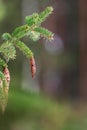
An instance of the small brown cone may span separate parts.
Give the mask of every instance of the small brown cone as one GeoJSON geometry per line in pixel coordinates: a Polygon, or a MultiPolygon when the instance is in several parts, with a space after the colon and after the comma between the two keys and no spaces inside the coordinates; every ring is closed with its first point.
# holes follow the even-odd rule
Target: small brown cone
{"type": "Polygon", "coordinates": [[[31,73],[33,79],[35,76],[36,70],[36,66],[34,57],[33,56],[30,58],[30,61],[31,73]]]}
{"type": "Polygon", "coordinates": [[[10,73],[7,67],[5,67],[3,71],[4,74],[6,79],[7,85],[9,88],[10,80],[10,73]]]}
{"type": "Polygon", "coordinates": [[[7,105],[8,98],[8,94],[10,81],[10,74],[8,68],[6,68],[8,67],[4,68],[3,73],[5,75],[5,79],[3,80],[2,81],[2,85],[0,91],[1,92],[0,99],[0,104],[2,111],[2,113],[4,113],[7,105]]]}

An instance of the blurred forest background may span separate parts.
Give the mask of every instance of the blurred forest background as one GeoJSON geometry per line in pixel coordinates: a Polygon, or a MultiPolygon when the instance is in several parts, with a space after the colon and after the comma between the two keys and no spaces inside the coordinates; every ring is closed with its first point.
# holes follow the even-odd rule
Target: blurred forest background
{"type": "MultiPolygon", "coordinates": [[[[83,130],[87,130],[87,114],[86,110],[87,90],[87,1],[85,0],[0,0],[0,35],[0,37],[5,32],[11,33],[15,28],[23,24],[26,16],[31,14],[35,12],[40,12],[48,6],[52,6],[54,9],[53,13],[42,25],[50,30],[54,33],[54,40],[50,42],[42,39],[35,43],[31,41],[28,37],[22,38],[25,42],[31,49],[34,53],[36,61],[37,69],[36,77],[32,81],[29,65],[29,61],[20,53],[22,52],[17,51],[17,59],[9,62],[9,68],[11,75],[11,81],[9,99],[7,108],[4,116],[0,115],[0,130],[78,130],[76,129],[83,130]]],[[[1,37],[0,38],[0,45],[2,42],[1,37]]]]}

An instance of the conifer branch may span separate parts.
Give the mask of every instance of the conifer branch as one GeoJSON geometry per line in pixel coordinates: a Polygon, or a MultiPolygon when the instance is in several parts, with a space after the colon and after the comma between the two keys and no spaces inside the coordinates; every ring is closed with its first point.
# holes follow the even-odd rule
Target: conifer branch
{"type": "Polygon", "coordinates": [[[44,11],[39,14],[39,20],[40,18],[39,22],[41,23],[44,22],[47,17],[53,12],[53,8],[51,7],[47,7],[44,11]]]}
{"type": "Polygon", "coordinates": [[[0,59],[0,66],[3,67],[7,67],[7,63],[1,58],[0,59]]]}
{"type": "Polygon", "coordinates": [[[18,50],[21,50],[24,55],[28,58],[31,58],[33,56],[33,52],[29,49],[30,48],[26,46],[25,43],[22,42],[18,40],[15,44],[16,47],[20,49],[18,50]]]}
{"type": "Polygon", "coordinates": [[[32,15],[28,16],[26,16],[25,21],[25,25],[18,27],[11,33],[13,34],[5,33],[2,36],[2,37],[4,41],[0,47],[0,53],[2,54],[3,58],[0,58],[0,104],[3,112],[4,112],[7,102],[8,93],[10,81],[10,72],[9,72],[7,63],[12,59],[13,61],[16,57],[16,47],[29,59],[30,57],[30,66],[32,78],[36,77],[35,76],[36,70],[36,66],[33,52],[30,49],[26,44],[21,41],[21,37],[22,38],[25,36],[27,36],[34,41],[36,41],[40,39],[41,37],[45,38],[49,40],[53,40],[53,33],[50,31],[42,27],[41,28],[41,23],[44,22],[47,17],[53,12],[53,8],[51,7],[47,7],[44,11],[39,14],[37,13],[33,13],[32,15]]]}
{"type": "Polygon", "coordinates": [[[53,40],[53,33],[50,31],[46,29],[41,27],[41,23],[44,22],[47,17],[53,12],[53,8],[51,7],[47,7],[44,11],[39,14],[38,13],[34,13],[31,15],[30,16],[26,16],[25,20],[26,24],[16,28],[12,33],[13,34],[5,33],[3,34],[2,37],[4,41],[0,47],[0,54],[1,52],[5,60],[7,61],[4,63],[4,64],[1,65],[2,62],[3,63],[1,59],[0,60],[0,65],[1,67],[3,65],[4,68],[5,63],[6,65],[8,63],[6,63],[7,62],[11,59],[15,59],[16,57],[16,50],[15,46],[19,48],[26,56],[26,57],[31,58],[33,56],[33,52],[29,49],[30,48],[26,46],[25,43],[24,43],[19,40],[25,36],[29,36],[33,41],[37,41],[38,40],[42,37],[43,37],[49,40],[53,40]]]}
{"type": "Polygon", "coordinates": [[[47,39],[52,40],[53,40],[53,33],[50,31],[46,29],[41,27],[38,27],[34,29],[36,32],[40,33],[41,36],[47,39]]]}

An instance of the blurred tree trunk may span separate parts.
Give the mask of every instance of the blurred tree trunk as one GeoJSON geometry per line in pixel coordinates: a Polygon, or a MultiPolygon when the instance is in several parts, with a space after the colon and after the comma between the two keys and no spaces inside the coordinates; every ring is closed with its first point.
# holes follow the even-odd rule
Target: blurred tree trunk
{"type": "Polygon", "coordinates": [[[79,0],[79,15],[80,19],[79,26],[79,34],[80,48],[80,92],[81,96],[83,99],[87,99],[87,0],[79,0]]]}
{"type": "MultiPolygon", "coordinates": [[[[58,97],[58,93],[60,95],[66,95],[67,91],[65,88],[64,83],[63,83],[60,86],[60,83],[58,83],[63,81],[58,81],[61,80],[61,73],[63,69],[64,71],[66,70],[61,67],[58,67],[60,63],[59,64],[59,60],[58,57],[62,57],[59,55],[62,55],[62,52],[59,53],[58,51],[56,52],[50,53],[47,49],[46,51],[45,40],[43,44],[44,45],[41,56],[40,63],[40,70],[38,79],[40,87],[41,92],[46,93],[44,94],[55,96],[53,97],[58,97]],[[66,93],[65,91],[61,91],[64,90],[66,90],[66,93]],[[60,88],[61,90],[59,90],[60,88]]],[[[55,35],[54,35],[53,47],[54,49],[55,44],[58,44],[59,46],[59,40],[60,38],[63,44],[64,49],[66,45],[66,38],[67,34],[66,29],[66,9],[67,11],[66,3],[64,1],[58,0],[59,1],[55,0],[50,4],[53,6],[54,10],[53,14],[48,18],[47,19],[45,23],[44,24],[45,27],[52,31],[55,35]],[[55,39],[55,38],[56,35],[56,38],[59,38],[57,39],[55,39]]],[[[40,5],[40,9],[45,8],[44,6],[49,6],[45,4],[44,5],[40,5]]],[[[63,75],[64,79],[62,80],[65,82],[66,79],[64,78],[67,77],[63,75]]],[[[49,43],[47,44],[51,44],[53,43],[49,43]]]]}
{"type": "MultiPolygon", "coordinates": [[[[45,23],[44,25],[50,30],[55,33],[56,36],[61,38],[63,42],[63,51],[60,55],[59,52],[56,54],[52,54],[47,51],[46,48],[42,50],[41,61],[40,65],[41,65],[39,76],[39,80],[40,88],[41,91],[47,93],[47,94],[51,92],[53,96],[57,96],[55,95],[65,98],[74,98],[78,97],[79,93],[78,82],[78,44],[78,7],[78,1],[72,0],[67,0],[63,1],[59,0],[54,0],[52,4],[51,5],[53,6],[54,10],[53,14],[51,15],[45,23]],[[58,80],[53,80],[54,83],[52,83],[52,79],[54,79],[54,78],[58,80]],[[59,84],[58,85],[58,81],[59,79],[61,83],[59,84]],[[50,76],[53,75],[52,77],[50,76]],[[52,88],[52,92],[51,90],[52,88]],[[50,73],[51,72],[53,73],[50,73]],[[51,83],[48,83],[49,82],[51,83]]],[[[57,42],[59,46],[59,41],[60,40],[56,39],[56,44],[57,42]]],[[[54,38],[53,45],[55,45],[55,35],[54,38]]],[[[42,7],[44,6],[43,4],[42,7]]],[[[53,47],[54,49],[54,46],[53,47]]]]}
{"type": "Polygon", "coordinates": [[[66,0],[66,3],[68,7],[66,8],[68,8],[67,11],[67,37],[66,36],[67,40],[66,39],[65,53],[66,57],[64,57],[68,60],[65,60],[65,61],[67,65],[65,65],[65,71],[64,73],[63,71],[64,75],[65,80],[63,81],[65,90],[64,91],[64,92],[67,91],[66,96],[67,97],[70,99],[74,99],[78,98],[79,94],[78,79],[78,67],[79,53],[78,46],[79,48],[78,39],[78,1],[74,0],[66,0]]]}

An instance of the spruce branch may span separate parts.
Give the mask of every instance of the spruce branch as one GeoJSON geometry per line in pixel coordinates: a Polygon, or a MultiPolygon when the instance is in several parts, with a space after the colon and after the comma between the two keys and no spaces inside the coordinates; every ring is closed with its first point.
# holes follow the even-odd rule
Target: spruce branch
{"type": "Polygon", "coordinates": [[[38,14],[39,13],[33,13],[32,15],[28,16],[26,16],[25,21],[25,25],[18,27],[11,33],[13,34],[5,33],[2,36],[3,42],[1,46],[0,47],[0,53],[2,54],[3,58],[0,58],[0,103],[3,113],[5,110],[6,106],[8,97],[8,93],[10,81],[10,74],[7,63],[10,61],[8,60],[14,60],[16,57],[16,48],[18,48],[29,60],[30,58],[30,67],[32,78],[36,77],[35,76],[36,70],[36,66],[33,52],[30,49],[25,43],[21,41],[21,37],[22,38],[25,36],[27,36],[34,41],[36,41],[40,39],[41,37],[45,38],[49,40],[53,40],[53,33],[50,31],[42,27],[41,28],[41,23],[44,22],[47,17],[53,12],[53,8],[51,7],[47,7],[44,11],[38,14]]]}
{"type": "Polygon", "coordinates": [[[53,12],[53,8],[51,7],[47,7],[44,11],[39,14],[39,16],[40,22],[39,20],[40,23],[44,22],[47,17],[53,12]]]}
{"type": "Polygon", "coordinates": [[[31,26],[38,25],[40,20],[39,15],[38,13],[33,13],[32,15],[28,16],[26,16],[25,21],[28,26],[31,26]]]}
{"type": "Polygon", "coordinates": [[[18,48],[20,49],[18,50],[21,50],[24,55],[28,58],[31,58],[33,56],[33,52],[29,49],[30,48],[26,46],[25,43],[22,42],[18,40],[14,45],[18,48]]]}
{"type": "Polygon", "coordinates": [[[11,59],[15,59],[16,55],[16,51],[14,45],[9,41],[7,41],[1,45],[0,50],[0,51],[6,60],[7,61],[9,61],[11,59]]]}
{"type": "Polygon", "coordinates": [[[3,72],[0,71],[0,80],[3,79],[1,80],[5,79],[5,74],[4,76],[3,72]]]}
{"type": "Polygon", "coordinates": [[[7,67],[7,63],[1,58],[0,59],[0,66],[3,67],[7,67]]]}
{"type": "Polygon", "coordinates": [[[47,17],[53,12],[53,8],[51,7],[47,7],[44,11],[39,14],[37,13],[33,13],[33,15],[28,16],[27,15],[25,20],[26,24],[28,24],[30,26],[34,25],[32,26],[37,25],[38,26],[43,22],[44,22],[47,17]]]}
{"type": "Polygon", "coordinates": [[[17,37],[15,38],[19,39],[27,35],[28,32],[29,34],[29,29],[31,28],[27,25],[22,25],[24,26],[21,26],[15,29],[12,34],[12,37],[17,37]]]}
{"type": "Polygon", "coordinates": [[[4,33],[2,36],[3,40],[10,40],[11,39],[11,35],[8,33],[4,33]]]}
{"type": "Polygon", "coordinates": [[[40,33],[41,36],[47,39],[52,40],[53,40],[53,36],[54,34],[50,31],[46,29],[41,27],[38,27],[34,29],[36,32],[40,33]]]}

